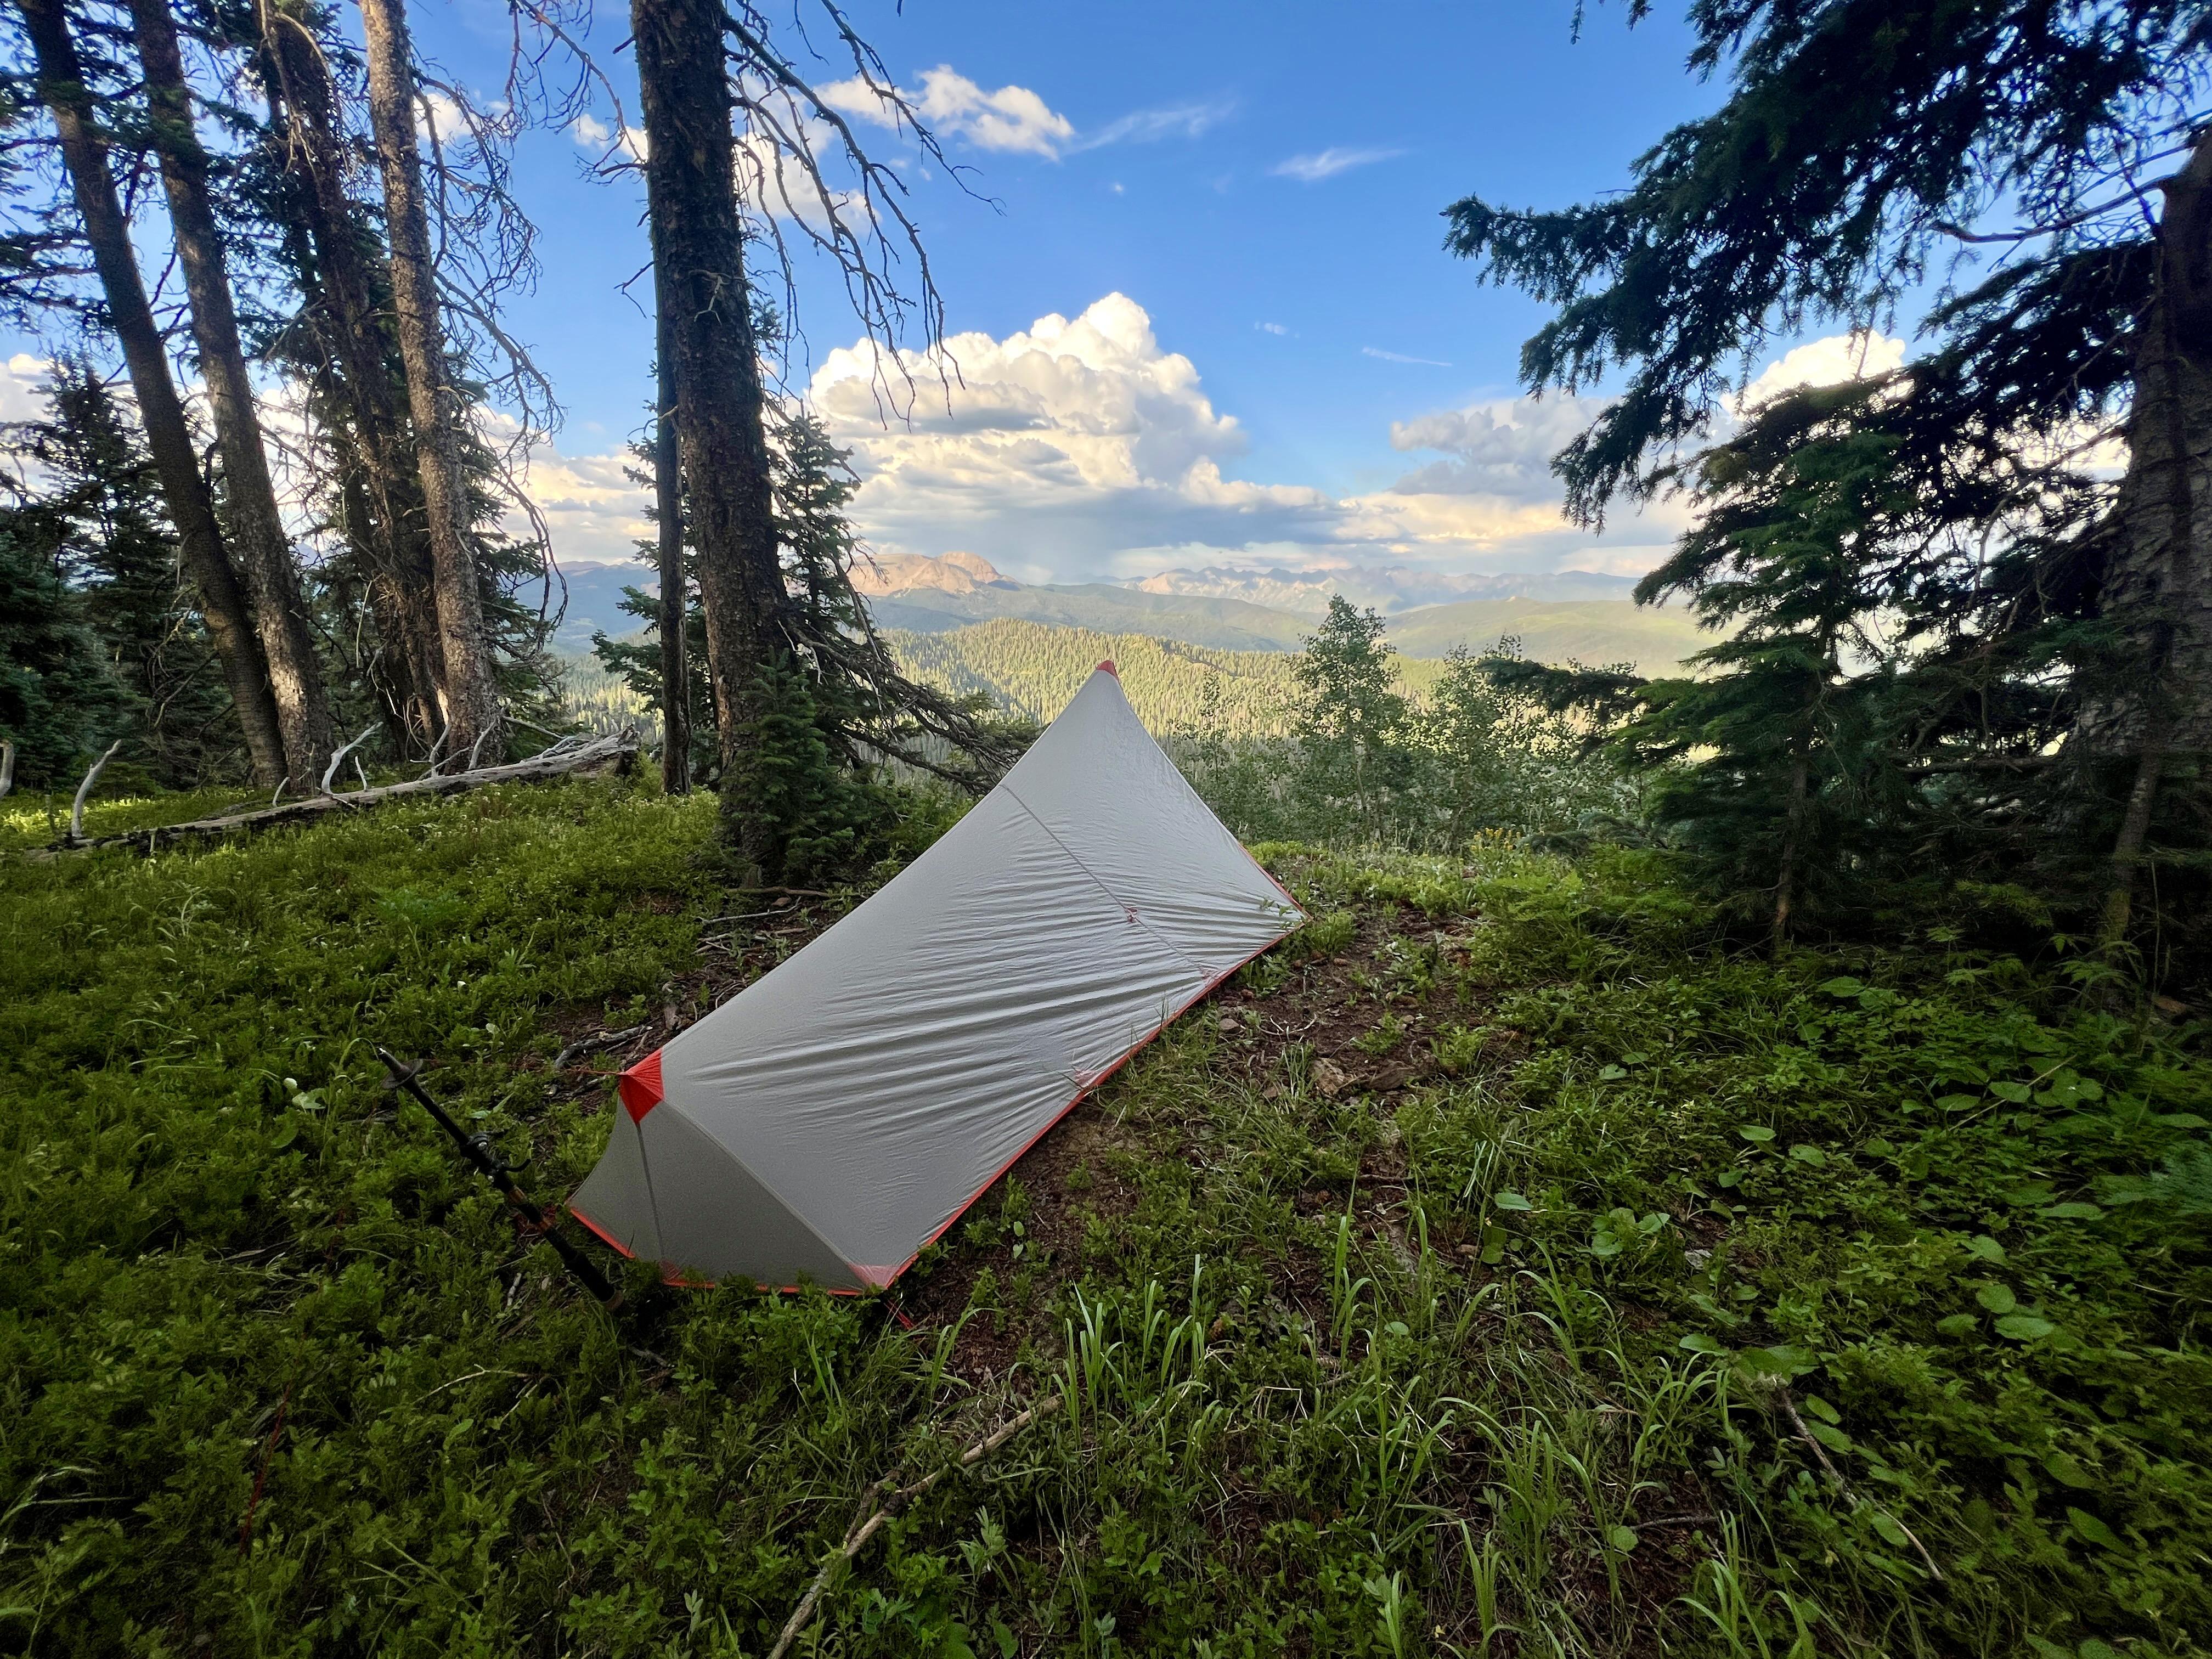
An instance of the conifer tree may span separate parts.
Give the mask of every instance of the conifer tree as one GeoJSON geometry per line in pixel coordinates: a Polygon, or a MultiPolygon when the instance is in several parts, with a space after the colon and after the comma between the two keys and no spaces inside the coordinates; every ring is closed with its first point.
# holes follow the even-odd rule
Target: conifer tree
{"type": "Polygon", "coordinates": [[[102,658],[100,641],[85,617],[81,599],[64,580],[54,515],[12,505],[0,507],[0,738],[15,745],[16,781],[27,787],[64,787],[125,718],[126,698],[102,658]]]}
{"type": "MultiPolygon", "coordinates": [[[[1583,390],[1626,364],[1620,392],[1557,461],[1574,515],[1595,525],[1617,498],[1641,499],[1687,482],[1680,452],[1711,439],[1740,365],[1817,325],[1886,324],[1936,281],[1925,354],[1875,397],[1819,411],[1821,423],[1887,434],[1910,510],[1881,509],[1869,530],[1898,569],[1881,587],[1917,647],[1917,695],[1954,694],[1887,729],[1898,766],[1927,778],[1991,769],[2024,776],[2021,750],[2057,720],[2039,818],[2059,831],[2037,855],[2055,866],[2102,843],[2106,934],[2118,937],[2157,823],[2201,841],[2186,796],[2200,796],[2212,738],[2212,130],[2203,126],[2212,15],[2200,0],[1706,0],[1690,8],[1693,70],[1728,75],[1730,92],[1715,112],[1676,128],[1635,163],[1630,189],[1581,207],[1521,212],[1471,196],[1449,208],[1448,246],[1556,307],[1522,354],[1530,387],[1583,390]],[[2114,484],[2083,462],[2100,428],[2125,437],[2129,467],[2114,484]]],[[[1806,425],[1786,406],[1758,422],[1771,437],[1806,425]]],[[[1681,579],[1692,590],[1721,573],[1692,561],[1681,579]]]]}
{"type": "Polygon", "coordinates": [[[1397,686],[1379,612],[1357,609],[1340,595],[1333,595],[1324,621],[1309,638],[1293,669],[1303,702],[1299,735],[1305,755],[1299,785],[1315,811],[1325,816],[1346,815],[1361,836],[1373,839],[1383,834],[1389,794],[1406,781],[1410,707],[1397,686]]]}
{"type": "Polygon", "coordinates": [[[52,365],[46,390],[48,414],[8,433],[41,483],[40,493],[18,508],[20,527],[49,548],[76,614],[90,627],[118,696],[125,761],[138,764],[164,787],[194,787],[222,775],[235,759],[242,740],[204,625],[180,576],[177,541],[146,447],[106,380],[82,359],[63,357],[52,365]]]}

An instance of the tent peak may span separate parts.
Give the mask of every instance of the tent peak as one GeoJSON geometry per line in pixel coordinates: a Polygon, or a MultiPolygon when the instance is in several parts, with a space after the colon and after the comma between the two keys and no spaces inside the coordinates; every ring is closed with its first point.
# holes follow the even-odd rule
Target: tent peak
{"type": "Polygon", "coordinates": [[[618,1075],[617,1091],[634,1122],[641,1121],[665,1096],[661,1064],[661,1051],[658,1049],[618,1075]]]}

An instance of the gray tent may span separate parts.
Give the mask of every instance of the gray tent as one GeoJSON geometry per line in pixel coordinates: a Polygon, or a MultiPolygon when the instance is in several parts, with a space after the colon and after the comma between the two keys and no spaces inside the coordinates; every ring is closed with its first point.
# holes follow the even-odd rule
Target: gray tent
{"type": "Polygon", "coordinates": [[[1296,925],[1301,913],[1202,803],[1139,722],[1110,664],[1104,664],[998,787],[895,879],[803,950],[622,1075],[609,1148],[569,1205],[578,1219],[622,1252],[659,1261],[669,1273],[854,1291],[887,1285],[1065,1113],[1171,1019],[1296,925]]]}

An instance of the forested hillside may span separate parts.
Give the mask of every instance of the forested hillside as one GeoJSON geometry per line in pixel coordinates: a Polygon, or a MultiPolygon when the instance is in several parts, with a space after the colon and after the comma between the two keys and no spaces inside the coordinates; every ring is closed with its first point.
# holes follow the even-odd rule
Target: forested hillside
{"type": "MultiPolygon", "coordinates": [[[[1282,736],[1292,728],[1296,658],[1288,653],[1222,651],[1142,635],[1103,632],[1002,619],[941,633],[893,633],[888,636],[900,660],[916,677],[955,694],[981,693],[1009,712],[1042,724],[1058,714],[1101,660],[1115,660],[1127,693],[1150,730],[1162,732],[1203,728],[1226,737],[1282,736]]],[[[1404,685],[1416,692],[1436,681],[1437,664],[1401,658],[1395,666],[1404,685]]]]}
{"type": "MultiPolygon", "coordinates": [[[[1283,737],[1292,730],[1296,655],[1285,652],[1220,650],[1152,636],[1001,619],[934,633],[890,631],[884,636],[902,669],[920,680],[957,696],[981,695],[996,708],[1036,723],[1047,722],[1064,707],[1099,661],[1115,660],[1131,700],[1150,730],[1158,733],[1201,729],[1227,738],[1283,737]]],[[[567,659],[567,706],[572,714],[604,727],[628,720],[657,732],[656,714],[649,704],[591,658],[567,659]]],[[[1443,665],[1437,660],[1400,656],[1394,664],[1401,685],[1417,696],[1435,684],[1443,665]]]]}

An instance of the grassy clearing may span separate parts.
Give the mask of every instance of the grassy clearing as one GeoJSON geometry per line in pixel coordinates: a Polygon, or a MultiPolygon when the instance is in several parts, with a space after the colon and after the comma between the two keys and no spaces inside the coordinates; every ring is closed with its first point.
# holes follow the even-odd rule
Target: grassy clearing
{"type": "Polygon", "coordinates": [[[934,1468],[1026,1401],[1056,1391],[1068,1408],[920,1502],[836,1590],[800,1651],[842,1654],[1844,1654],[2193,1655],[2207,1646],[2212,1378],[2202,1338],[2212,1194],[2200,1032],[2102,1015],[2016,962],[1944,946],[1850,961],[1734,958],[1656,869],[1622,857],[1568,866],[1497,846],[1451,862],[1265,851],[1317,921],[1175,1028],[1050,1136],[899,1286],[899,1307],[725,1290],[656,1297],[617,1328],[528,1254],[418,1111],[380,1092],[369,1042],[439,1055],[438,1089],[565,1191],[605,1138],[605,1076],[551,1078],[548,1059],[576,1034],[699,1013],[834,916],[844,902],[720,924],[710,802],[672,805],[635,786],[581,783],[481,793],[151,861],[112,854],[0,870],[0,1638],[35,1653],[763,1654],[872,1480],[934,1468]]]}

